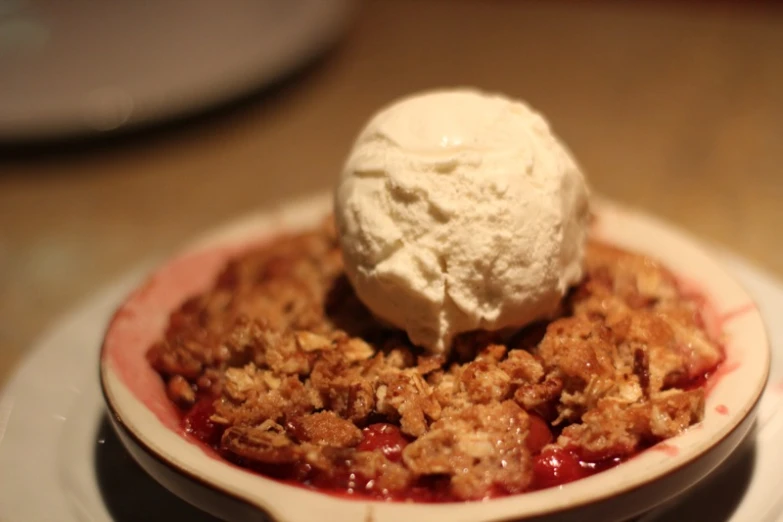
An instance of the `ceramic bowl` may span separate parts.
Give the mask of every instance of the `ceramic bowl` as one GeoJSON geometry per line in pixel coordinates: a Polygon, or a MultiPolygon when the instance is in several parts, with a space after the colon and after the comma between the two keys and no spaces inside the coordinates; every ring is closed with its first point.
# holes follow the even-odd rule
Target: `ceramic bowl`
{"type": "Polygon", "coordinates": [[[721,327],[727,355],[718,378],[711,381],[702,423],[614,468],[560,487],[480,502],[428,504],[345,499],[274,481],[230,464],[182,433],[178,412],[166,396],[163,382],[145,359],[146,349],[163,333],[168,313],[188,296],[207,289],[227,258],[283,232],[313,226],[329,211],[329,195],[321,195],[233,224],[196,242],[151,275],[119,309],[108,327],[100,359],[101,383],[112,421],[125,446],[146,471],[176,494],[224,520],[262,520],[266,516],[279,521],[394,521],[439,520],[462,521],[541,520],[599,520],[607,522],[625,520],[667,501],[703,478],[731,453],[752,428],[756,406],[768,377],[770,352],[763,322],[751,298],[721,266],[691,238],[653,219],[602,200],[596,203],[595,237],[619,246],[657,257],[680,277],[706,294],[713,310],[709,322],[714,328],[721,327]]]}

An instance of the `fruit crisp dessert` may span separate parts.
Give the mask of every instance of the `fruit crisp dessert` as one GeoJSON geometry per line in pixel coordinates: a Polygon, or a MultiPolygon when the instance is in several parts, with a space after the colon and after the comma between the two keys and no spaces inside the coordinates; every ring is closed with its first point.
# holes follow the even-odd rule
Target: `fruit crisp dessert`
{"type": "Polygon", "coordinates": [[[187,301],[171,314],[164,337],[147,351],[150,364],[164,377],[169,397],[182,409],[184,429],[233,462],[260,473],[322,491],[382,499],[434,502],[472,500],[518,493],[563,484],[613,466],[699,422],[704,412],[704,379],[722,362],[722,350],[705,332],[698,299],[687,296],[667,269],[652,259],[597,242],[587,242],[581,280],[569,290],[551,319],[514,329],[458,333],[448,354],[434,354],[412,344],[405,332],[380,321],[360,302],[345,274],[344,259],[332,219],[318,229],[280,238],[246,252],[227,264],[210,290],[187,301]]]}

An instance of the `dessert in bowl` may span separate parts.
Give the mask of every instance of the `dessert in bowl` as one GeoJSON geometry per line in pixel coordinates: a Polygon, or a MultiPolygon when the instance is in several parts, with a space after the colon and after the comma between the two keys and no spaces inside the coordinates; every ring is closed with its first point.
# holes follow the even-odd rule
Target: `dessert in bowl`
{"type": "MultiPolygon", "coordinates": [[[[569,162],[558,161],[563,183],[547,195],[559,198],[552,231],[539,224],[521,238],[486,233],[522,251],[536,233],[551,234],[573,225],[576,248],[554,240],[543,252],[551,277],[491,268],[505,263],[502,255],[489,267],[473,263],[488,285],[478,288],[448,266],[465,266],[466,250],[438,247],[432,235],[450,231],[445,203],[424,232],[378,227],[377,222],[404,207],[415,213],[412,194],[397,198],[380,213],[360,209],[374,187],[341,182],[335,207],[326,195],[239,223],[202,240],[162,267],[120,307],[107,332],[101,362],[103,389],[121,438],[146,469],[185,498],[227,519],[257,509],[279,520],[428,518],[494,520],[547,517],[622,520],[663,502],[699,480],[725,458],[748,432],[768,369],[768,349],[762,323],[748,295],[690,239],[653,220],[605,202],[594,201],[590,222],[569,162]],[[485,288],[502,284],[507,273],[518,274],[506,295],[485,288]],[[536,283],[532,293],[513,285],[519,277],[536,283]],[[382,240],[392,237],[395,248],[387,249],[382,240]],[[337,230],[328,217],[332,210],[337,214],[337,230]],[[450,286],[461,291],[446,298],[450,286]]],[[[363,179],[382,180],[381,169],[370,160],[363,179]]],[[[521,231],[531,229],[515,212],[508,213],[521,231]]],[[[460,246],[473,241],[470,234],[460,236],[460,246]]]]}

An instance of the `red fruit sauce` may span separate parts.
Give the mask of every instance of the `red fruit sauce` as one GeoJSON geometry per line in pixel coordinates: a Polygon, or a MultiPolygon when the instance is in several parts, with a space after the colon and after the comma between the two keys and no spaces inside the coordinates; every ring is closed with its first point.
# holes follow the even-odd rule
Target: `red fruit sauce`
{"type": "Polygon", "coordinates": [[[394,462],[399,462],[402,457],[402,452],[408,442],[398,427],[387,423],[376,423],[368,426],[362,430],[363,438],[356,449],[362,451],[374,451],[378,450],[382,453],[390,460],[394,462]]]}

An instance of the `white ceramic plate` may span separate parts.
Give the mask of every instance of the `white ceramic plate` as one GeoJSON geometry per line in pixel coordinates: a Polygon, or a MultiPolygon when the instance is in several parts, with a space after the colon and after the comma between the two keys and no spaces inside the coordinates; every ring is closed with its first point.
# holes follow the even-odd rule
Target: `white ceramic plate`
{"type": "Polygon", "coordinates": [[[98,134],[133,125],[138,125],[201,109],[259,88],[294,69],[333,42],[345,25],[353,0],[191,0],[184,2],[176,0],[95,2],[91,0],[4,0],[0,2],[0,76],[3,90],[0,99],[0,141],[61,137],[73,134],[98,134]]]}
{"type": "Polygon", "coordinates": [[[202,507],[227,519],[246,518],[250,504],[280,520],[295,522],[310,520],[316,515],[325,520],[425,520],[435,518],[454,520],[502,520],[556,515],[558,520],[577,520],[596,516],[606,521],[623,520],[662,503],[697,482],[728,456],[751,428],[755,407],[767,377],[769,354],[763,322],[750,297],[719,265],[689,238],[652,219],[605,202],[597,204],[598,226],[594,234],[610,243],[658,257],[678,275],[706,292],[722,324],[727,355],[723,374],[707,396],[705,417],[698,427],[665,442],[667,451],[647,451],[615,468],[565,486],[481,503],[431,504],[350,501],[286,485],[227,464],[181,436],[178,413],[168,399],[161,381],[145,360],[146,349],[164,330],[169,311],[189,296],[208,288],[227,259],[245,245],[287,231],[313,226],[328,211],[330,198],[323,196],[287,205],[281,210],[236,223],[199,242],[155,272],[117,312],[107,332],[101,363],[104,391],[123,442],[144,468],[169,488],[202,507]]]}
{"type": "MultiPolygon", "coordinates": [[[[13,375],[0,397],[0,522],[112,522],[188,520],[192,522],[218,522],[214,518],[189,506],[161,487],[132,461],[108,427],[95,365],[105,325],[120,302],[141,280],[146,270],[142,269],[127,275],[68,313],[48,330],[29,350],[29,355],[13,375]]],[[[783,285],[738,258],[721,253],[720,258],[731,272],[753,295],[768,325],[774,355],[769,386],[759,406],[757,435],[752,443],[676,504],[644,517],[644,522],[662,521],[707,520],[714,522],[783,522],[783,501],[779,491],[783,476],[783,348],[783,322],[778,320],[783,313],[783,285]]]]}

